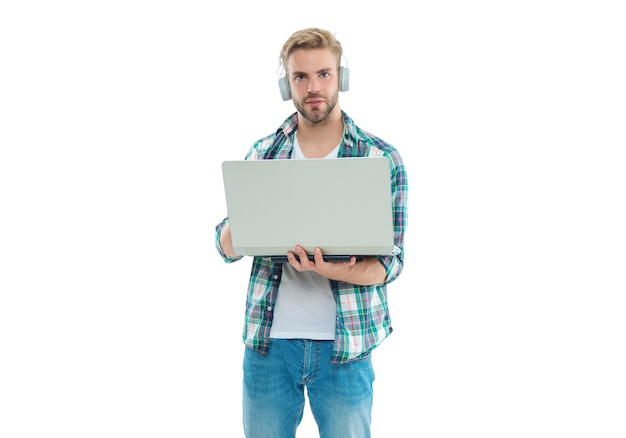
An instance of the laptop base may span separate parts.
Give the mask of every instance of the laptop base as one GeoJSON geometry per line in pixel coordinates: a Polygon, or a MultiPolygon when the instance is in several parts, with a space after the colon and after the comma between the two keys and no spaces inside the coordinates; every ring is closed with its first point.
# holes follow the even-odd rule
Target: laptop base
{"type": "MultiPolygon", "coordinates": [[[[329,262],[349,262],[352,256],[336,255],[323,255],[324,261],[329,262]]],[[[270,256],[270,260],[275,263],[287,263],[288,261],[287,256],[270,256]]],[[[314,255],[308,255],[308,259],[311,261],[314,261],[314,255]]],[[[360,260],[364,257],[362,256],[355,256],[358,262],[360,260]]],[[[299,258],[296,254],[296,258],[299,262],[299,258]]]]}

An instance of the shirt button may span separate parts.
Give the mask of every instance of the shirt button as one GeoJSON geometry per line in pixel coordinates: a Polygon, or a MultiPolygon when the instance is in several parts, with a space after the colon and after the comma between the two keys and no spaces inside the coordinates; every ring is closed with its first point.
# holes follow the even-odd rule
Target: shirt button
{"type": "Polygon", "coordinates": [[[274,275],[273,278],[274,280],[278,280],[279,276],[278,275],[274,275]]]}
{"type": "Polygon", "coordinates": [[[267,309],[268,311],[272,311],[273,309],[273,307],[272,306],[268,306],[267,309]]]}

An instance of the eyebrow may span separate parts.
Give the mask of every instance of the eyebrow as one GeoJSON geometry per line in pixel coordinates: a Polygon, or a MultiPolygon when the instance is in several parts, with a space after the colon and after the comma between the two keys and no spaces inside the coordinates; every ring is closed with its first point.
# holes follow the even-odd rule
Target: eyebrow
{"type": "MultiPolygon", "coordinates": [[[[318,74],[330,71],[333,69],[330,67],[326,67],[315,72],[315,74],[318,74]]],[[[307,75],[307,73],[299,71],[294,71],[293,73],[292,71],[292,76],[305,75],[307,75]]]]}

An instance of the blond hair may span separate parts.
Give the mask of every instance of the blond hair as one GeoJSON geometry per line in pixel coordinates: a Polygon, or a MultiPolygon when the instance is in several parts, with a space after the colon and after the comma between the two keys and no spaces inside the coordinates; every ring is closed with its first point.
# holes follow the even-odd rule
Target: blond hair
{"type": "Polygon", "coordinates": [[[298,49],[321,49],[328,48],[336,55],[337,61],[337,66],[339,69],[342,53],[342,47],[340,42],[336,39],[334,34],[326,30],[315,28],[306,28],[293,33],[284,44],[280,53],[280,61],[283,67],[286,69],[288,59],[292,52],[298,49]]]}

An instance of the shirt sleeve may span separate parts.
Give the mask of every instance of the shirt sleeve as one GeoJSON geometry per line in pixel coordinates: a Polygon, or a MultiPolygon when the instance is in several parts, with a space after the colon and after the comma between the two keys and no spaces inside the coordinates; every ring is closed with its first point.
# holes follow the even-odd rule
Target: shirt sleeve
{"type": "Polygon", "coordinates": [[[243,258],[243,256],[234,257],[230,257],[225,254],[222,248],[221,243],[221,234],[224,227],[230,219],[226,218],[216,226],[215,235],[215,244],[218,251],[225,263],[231,263],[239,260],[243,258]]]}
{"type": "Polygon", "coordinates": [[[381,264],[385,267],[387,274],[385,285],[397,279],[403,269],[404,263],[404,243],[405,229],[407,222],[407,211],[408,183],[406,169],[399,154],[395,151],[390,155],[391,165],[391,180],[393,211],[394,243],[400,250],[399,254],[392,256],[383,256],[378,258],[381,264]]]}

